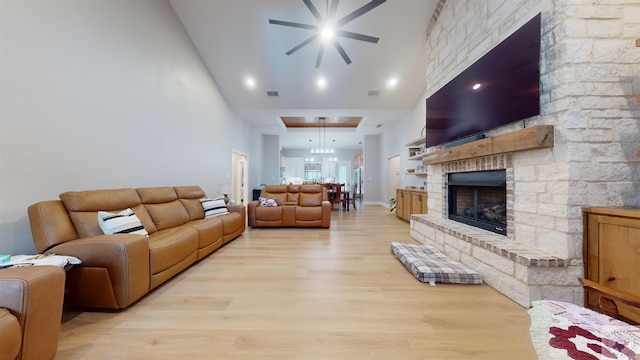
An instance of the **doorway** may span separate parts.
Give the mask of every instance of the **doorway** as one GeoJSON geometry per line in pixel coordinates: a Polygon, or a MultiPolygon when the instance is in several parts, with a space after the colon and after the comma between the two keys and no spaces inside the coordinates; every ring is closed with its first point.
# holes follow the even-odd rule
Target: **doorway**
{"type": "Polygon", "coordinates": [[[246,185],[248,181],[248,160],[247,155],[236,152],[232,152],[232,174],[233,172],[232,181],[232,200],[239,204],[246,205],[248,202],[248,193],[246,185]]]}
{"type": "Polygon", "coordinates": [[[388,163],[388,197],[387,195],[388,200],[396,197],[396,189],[400,189],[400,155],[389,158],[388,163]]]}

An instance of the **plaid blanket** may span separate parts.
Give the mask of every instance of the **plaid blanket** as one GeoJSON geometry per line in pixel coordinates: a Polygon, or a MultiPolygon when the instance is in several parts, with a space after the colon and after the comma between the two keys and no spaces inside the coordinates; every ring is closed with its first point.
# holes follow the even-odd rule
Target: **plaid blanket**
{"type": "Polygon", "coordinates": [[[425,244],[408,244],[396,242],[391,242],[391,248],[392,252],[405,267],[421,282],[427,282],[434,286],[436,282],[444,283],[467,284],[481,284],[482,280],[478,273],[453,260],[450,259],[436,248],[425,244]]]}

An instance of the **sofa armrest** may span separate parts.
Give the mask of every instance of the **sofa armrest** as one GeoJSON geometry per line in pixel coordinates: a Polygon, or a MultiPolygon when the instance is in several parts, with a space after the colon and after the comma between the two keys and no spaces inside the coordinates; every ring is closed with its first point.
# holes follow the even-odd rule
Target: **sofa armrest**
{"type": "Polygon", "coordinates": [[[243,226],[242,227],[241,232],[244,232],[246,228],[247,211],[245,207],[245,206],[238,204],[228,204],[227,207],[230,212],[235,212],[239,213],[242,217],[243,221],[242,222],[243,226]]]}
{"type": "Polygon", "coordinates": [[[236,212],[240,213],[243,217],[244,219],[246,216],[246,210],[244,206],[243,205],[235,204],[229,204],[228,203],[227,208],[230,212],[236,212]]]}
{"type": "Polygon", "coordinates": [[[73,267],[67,274],[68,299],[71,304],[88,307],[125,308],[149,292],[150,274],[149,249],[147,236],[128,234],[114,234],[112,235],[103,235],[70,241],[53,247],[46,253],[52,253],[77,257],[82,261],[81,265],[73,267]]]}
{"type": "Polygon", "coordinates": [[[324,228],[328,228],[330,227],[331,219],[331,213],[332,207],[330,202],[325,200],[323,200],[321,205],[322,209],[322,216],[321,227],[324,228]]]}
{"type": "Polygon", "coordinates": [[[252,201],[247,204],[248,219],[248,226],[253,227],[257,226],[256,225],[256,218],[255,220],[256,209],[259,205],[259,201],[252,201]]]}
{"type": "Polygon", "coordinates": [[[22,334],[22,346],[16,359],[53,359],[56,353],[60,330],[64,293],[65,273],[62,268],[54,266],[30,266],[32,267],[11,268],[0,270],[0,307],[5,308],[17,318],[22,334]]]}

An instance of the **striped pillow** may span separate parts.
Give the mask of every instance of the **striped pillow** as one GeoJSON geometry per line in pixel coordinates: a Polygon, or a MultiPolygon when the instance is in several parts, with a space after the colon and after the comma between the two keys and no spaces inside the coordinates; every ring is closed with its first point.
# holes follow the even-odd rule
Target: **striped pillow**
{"type": "Polygon", "coordinates": [[[200,200],[204,210],[205,214],[205,218],[215,217],[224,215],[229,214],[226,204],[223,196],[212,199],[204,198],[200,200]]]}
{"type": "Polygon", "coordinates": [[[139,219],[131,209],[127,208],[121,212],[116,214],[104,211],[98,211],[98,223],[104,234],[120,234],[125,233],[138,234],[148,236],[148,232],[144,228],[139,219]]]}

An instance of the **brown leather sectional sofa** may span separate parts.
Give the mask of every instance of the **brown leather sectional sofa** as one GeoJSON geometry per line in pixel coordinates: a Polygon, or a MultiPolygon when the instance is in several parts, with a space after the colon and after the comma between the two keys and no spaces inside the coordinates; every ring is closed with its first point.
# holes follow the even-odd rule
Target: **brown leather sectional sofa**
{"type": "Polygon", "coordinates": [[[64,291],[65,273],[61,267],[53,266],[33,266],[29,267],[10,268],[0,270],[0,359],[18,359],[22,360],[37,359],[54,359],[57,349],[61,322],[64,291]]]}
{"type": "Polygon", "coordinates": [[[248,223],[250,227],[316,227],[329,228],[331,219],[331,205],[328,199],[326,189],[320,185],[266,185],[261,192],[261,197],[275,199],[278,206],[272,207],[260,206],[259,201],[253,201],[248,204],[248,223]]]}
{"type": "Polygon", "coordinates": [[[83,264],[74,267],[67,272],[65,303],[74,306],[119,309],[127,307],[155,288],[191,265],[242,234],[245,229],[246,213],[243,205],[227,205],[230,214],[204,219],[204,211],[199,199],[207,197],[199,186],[169,187],[83,191],[79,192],[67,192],[60,195],[60,200],[39,202],[29,207],[28,211],[34,243],[38,252],[74,256],[81,260],[83,264]],[[119,212],[128,208],[132,210],[150,235],[124,234],[104,235],[98,223],[97,211],[119,212]]]}

